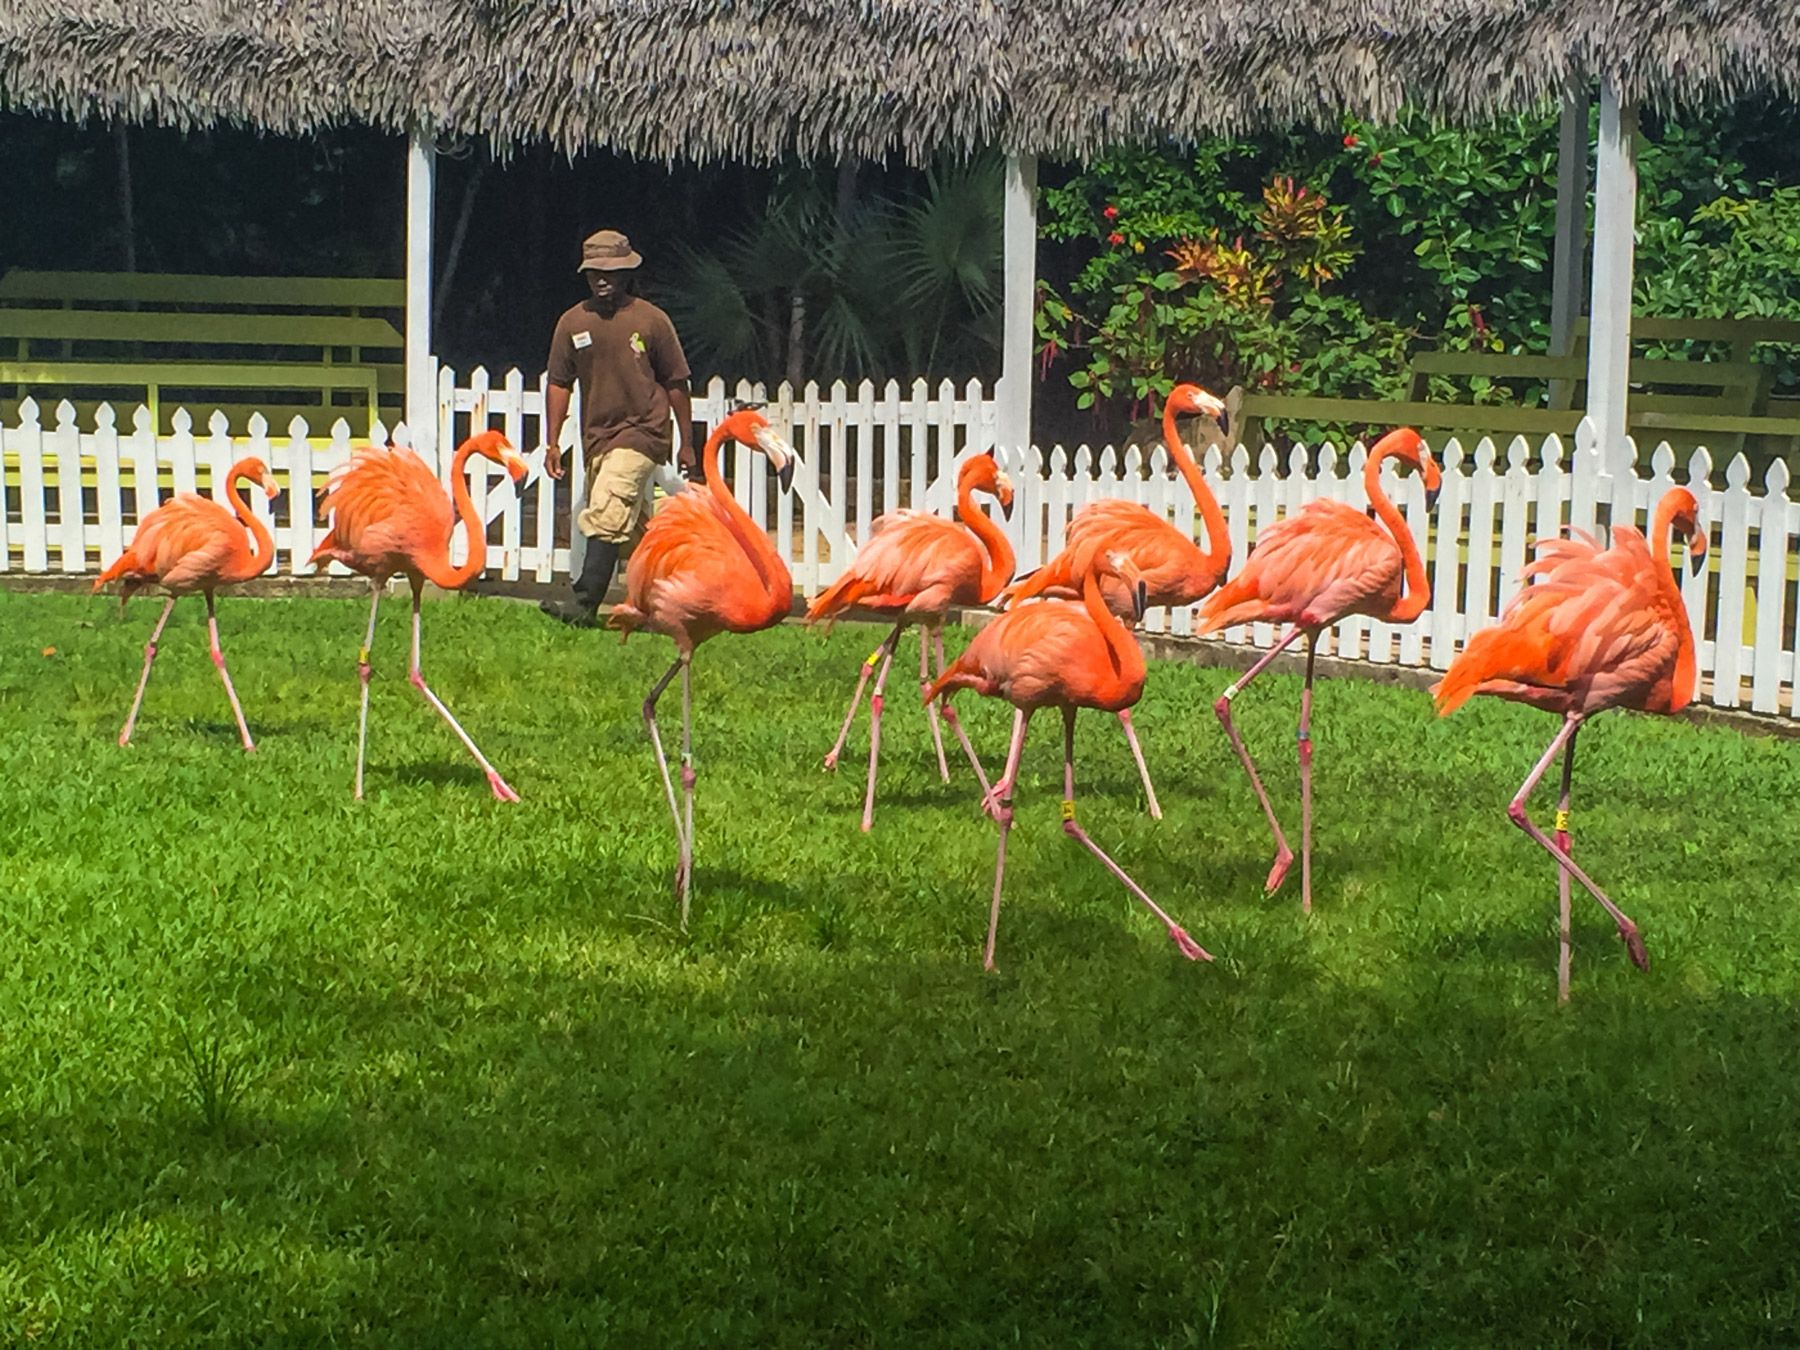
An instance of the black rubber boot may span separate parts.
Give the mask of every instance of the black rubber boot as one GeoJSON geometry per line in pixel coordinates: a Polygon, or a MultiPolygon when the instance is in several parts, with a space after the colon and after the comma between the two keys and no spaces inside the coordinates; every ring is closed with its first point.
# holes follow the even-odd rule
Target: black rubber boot
{"type": "Polygon", "coordinates": [[[541,611],[575,627],[591,627],[595,625],[595,615],[610,585],[617,563],[619,546],[616,542],[591,539],[588,543],[581,574],[572,587],[574,599],[569,603],[545,601],[540,604],[541,611]]]}

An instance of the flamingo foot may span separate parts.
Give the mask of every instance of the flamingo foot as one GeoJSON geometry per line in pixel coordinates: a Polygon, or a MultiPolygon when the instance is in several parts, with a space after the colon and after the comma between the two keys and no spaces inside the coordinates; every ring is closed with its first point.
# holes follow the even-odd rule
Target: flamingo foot
{"type": "Polygon", "coordinates": [[[1273,895],[1284,882],[1295,856],[1290,849],[1283,847],[1275,859],[1265,882],[1265,895],[1273,895]]]}
{"type": "Polygon", "coordinates": [[[991,954],[984,957],[983,967],[985,972],[993,972],[996,968],[996,963],[991,954]]]}
{"type": "Polygon", "coordinates": [[[1649,957],[1641,935],[1636,926],[1632,925],[1628,928],[1620,928],[1620,934],[1626,945],[1631,960],[1639,969],[1647,972],[1650,967],[1649,957]]]}
{"type": "Polygon", "coordinates": [[[509,802],[516,802],[520,800],[518,795],[500,776],[496,771],[489,770],[487,777],[491,788],[497,800],[509,802]]]}
{"type": "Polygon", "coordinates": [[[1198,944],[1178,925],[1170,925],[1169,934],[1184,957],[1190,960],[1203,960],[1209,962],[1214,960],[1213,956],[1198,944]]]}
{"type": "Polygon", "coordinates": [[[118,745],[122,747],[128,746],[130,742],[130,730],[122,730],[119,734],[117,741],[118,745]]]}
{"type": "Polygon", "coordinates": [[[835,772],[839,757],[839,752],[834,749],[825,756],[822,763],[822,770],[825,772],[835,772]]]}

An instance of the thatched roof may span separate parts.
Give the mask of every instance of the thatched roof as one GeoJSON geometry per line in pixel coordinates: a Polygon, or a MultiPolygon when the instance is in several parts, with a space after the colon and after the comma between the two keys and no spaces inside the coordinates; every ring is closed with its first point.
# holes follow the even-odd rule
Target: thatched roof
{"type": "Polygon", "coordinates": [[[350,118],[399,131],[414,124],[490,139],[498,147],[542,139],[568,152],[600,145],[651,158],[771,160],[789,152],[828,158],[927,157],[938,145],[988,145],[998,139],[1003,111],[998,8],[980,0],[7,0],[0,7],[0,102],[15,108],[79,117],[96,115],[187,126],[236,121],[287,134],[350,118]]]}
{"type": "Polygon", "coordinates": [[[1409,101],[1455,122],[1536,106],[1570,79],[1611,72],[1649,103],[1709,102],[1761,91],[1793,96],[1800,83],[1800,6],[1786,0],[1263,0],[670,0],[6,0],[0,7],[0,103],[17,109],[187,125],[234,121],[288,134],[351,119],[398,131],[415,123],[508,145],[543,139],[566,151],[600,145],[655,159],[924,156],[940,146],[1000,145],[1047,154],[1081,154],[1110,143],[1333,120],[1346,109],[1382,119],[1409,101]]]}

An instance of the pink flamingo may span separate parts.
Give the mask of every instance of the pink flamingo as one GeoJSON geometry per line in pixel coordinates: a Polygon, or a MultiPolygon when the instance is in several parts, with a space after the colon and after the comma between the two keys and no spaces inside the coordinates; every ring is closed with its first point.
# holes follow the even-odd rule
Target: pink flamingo
{"type": "Polygon", "coordinates": [[[205,596],[211,658],[225,687],[246,752],[256,750],[227,670],[216,625],[215,589],[241,583],[266,573],[275,561],[271,530],[250,510],[238,484],[247,480],[261,486],[271,501],[279,491],[264,461],[252,455],[233,464],[225,476],[231,510],[206,497],[185,492],[156,507],[140,521],[125,552],[94,581],[94,593],[112,580],[121,579],[121,610],[135,591],[159,584],[170,596],[145,646],[144,663],[131,708],[117,741],[122,746],[129,744],[160,638],[177,598],[198,591],[205,596]]]}
{"type": "Polygon", "coordinates": [[[1576,734],[1585,720],[1612,707],[1670,715],[1689,704],[1697,682],[1697,660],[1686,607],[1668,562],[1672,527],[1684,534],[1696,573],[1705,563],[1706,539],[1693,492],[1677,486],[1665,493],[1654,514],[1650,542],[1632,525],[1615,524],[1607,550],[1588,535],[1542,540],[1523,574],[1529,583],[1513,597],[1499,623],[1475,635],[1433,690],[1440,715],[1447,715],[1479,692],[1559,714],[1563,725],[1507,807],[1508,818],[1558,862],[1560,910],[1559,1001],[1568,1001],[1570,969],[1570,877],[1577,879],[1614,920],[1634,964],[1648,970],[1648,956],[1636,924],[1571,860],[1568,818],[1576,734]],[[1554,844],[1526,813],[1527,801],[1560,749],[1564,756],[1554,844]]]}
{"type": "Polygon", "coordinates": [[[981,630],[957,660],[926,690],[926,699],[948,698],[958,689],[971,688],[984,696],[1003,698],[1016,708],[1012,740],[1004,772],[983,801],[1000,826],[994,886],[983,965],[992,970],[1008,838],[1013,818],[1011,802],[1030,715],[1042,707],[1060,707],[1064,721],[1065,781],[1062,815],[1064,832],[1096,856],[1163,924],[1183,955],[1191,959],[1213,959],[1110,857],[1097,846],[1075,820],[1073,740],[1076,710],[1085,707],[1115,713],[1138,702],[1147,676],[1144,659],[1135,638],[1103,600],[1102,576],[1114,577],[1135,591],[1134,618],[1143,615],[1144,581],[1129,557],[1090,541],[1079,554],[1077,572],[1083,579],[1081,603],[1053,599],[1009,610],[981,630]]]}
{"type": "MultiPolygon", "coordinates": [[[[1196,502],[1206,531],[1207,549],[1140,503],[1108,498],[1083,506],[1071,520],[1064,549],[1052,560],[1003,591],[1004,606],[1041,595],[1075,599],[1082,581],[1074,566],[1081,547],[1094,540],[1129,557],[1144,578],[1149,606],[1185,607],[1200,601],[1222,583],[1230,564],[1231,549],[1226,520],[1196,461],[1183,443],[1176,422],[1178,414],[1202,414],[1223,423],[1225,404],[1195,384],[1183,383],[1172,388],[1163,413],[1164,446],[1196,502]]],[[[1143,783],[1149,815],[1160,820],[1162,813],[1128,707],[1117,713],[1143,783]]],[[[1103,594],[1111,611],[1123,618],[1133,613],[1134,596],[1113,577],[1103,579],[1103,594]]]]}
{"type": "Polygon", "coordinates": [[[1242,678],[1229,685],[1215,704],[1216,713],[1255,790],[1274,836],[1278,853],[1264,886],[1271,893],[1282,884],[1294,857],[1231,716],[1231,701],[1285,649],[1304,633],[1309,641],[1298,733],[1302,810],[1303,911],[1310,912],[1312,794],[1310,717],[1316,644],[1320,631],[1345,617],[1362,613],[1390,623],[1412,623],[1430,603],[1430,589],[1425,567],[1405,519],[1380,489],[1380,464],[1393,457],[1423,474],[1428,511],[1436,502],[1441,473],[1416,432],[1401,428],[1382,437],[1369,456],[1363,474],[1371,515],[1336,501],[1318,499],[1260,531],[1243,569],[1204,604],[1198,633],[1247,622],[1277,622],[1291,627],[1242,678]]]}
{"type": "Polygon", "coordinates": [[[371,602],[367,631],[357,659],[361,691],[354,797],[362,798],[371,669],[370,656],[382,587],[392,575],[406,574],[412,590],[412,635],[409,681],[445,720],[485,772],[494,795],[505,802],[519,800],[426,682],[420,666],[421,595],[425,580],[445,589],[459,589],[483,572],[486,562],[486,531],[467,488],[466,465],[475,454],[501,465],[516,484],[526,476],[527,468],[502,432],[487,430],[468,438],[457,449],[450,464],[455,507],[429,466],[411,450],[390,445],[357,447],[350,461],[332,474],[319,506],[320,518],[331,515],[332,527],[307,561],[335,561],[371,579],[371,602]],[[450,563],[450,539],[456,522],[461,521],[468,555],[460,568],[450,563]]]}
{"type": "MultiPolygon", "coordinates": [[[[921,510],[895,510],[873,521],[869,537],[843,576],[808,607],[807,623],[830,620],[853,607],[896,619],[892,629],[865,662],[836,743],[823,761],[827,772],[835,769],[872,670],[880,666],[870,701],[870,751],[862,830],[872,828],[884,687],[903,631],[908,624],[920,625],[920,691],[931,683],[930,650],[935,646],[940,674],[945,665],[942,629],[950,607],[989,604],[1012,575],[1015,555],[1006,533],[973,502],[977,491],[996,497],[1004,511],[1010,511],[1014,489],[990,451],[967,458],[958,472],[957,509],[962,525],[921,510]]],[[[978,759],[953,709],[946,704],[942,713],[964,749],[985,794],[988,784],[978,759]]],[[[950,781],[935,703],[926,703],[941,779],[950,781]]]]}
{"type": "Polygon", "coordinates": [[[675,885],[684,930],[688,920],[693,851],[693,796],[697,778],[692,764],[691,663],[696,646],[721,632],[753,633],[776,625],[791,612],[794,590],[788,566],[761,528],[737,502],[719,472],[719,452],[726,438],[761,451],[776,469],[781,489],[790,488],[796,459],[793,451],[756,408],[740,407],[715,427],[702,450],[704,486],[687,485],[649,523],[627,566],[627,600],[614,608],[609,623],[626,638],[640,627],[669,636],[676,646],[676,660],[654,685],[641,707],[679,839],[675,885]],[[680,762],[684,806],[679,809],[655,715],[656,704],[678,671],[682,679],[683,726],[680,762]]]}

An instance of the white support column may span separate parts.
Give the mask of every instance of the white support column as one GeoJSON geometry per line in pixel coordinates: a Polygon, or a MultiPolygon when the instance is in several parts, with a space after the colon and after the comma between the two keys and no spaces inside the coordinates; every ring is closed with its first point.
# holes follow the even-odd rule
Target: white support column
{"type": "Polygon", "coordinates": [[[431,336],[435,151],[431,136],[416,129],[410,137],[407,160],[407,215],[405,281],[405,394],[404,417],[415,450],[429,463],[436,464],[436,385],[431,336]]]}
{"type": "Polygon", "coordinates": [[[1003,227],[1002,372],[996,395],[997,445],[1018,450],[1029,446],[1031,436],[1032,368],[1036,274],[1037,213],[1036,206],[1037,160],[1031,155],[1009,155],[1006,160],[1003,227]]]}
{"type": "Polygon", "coordinates": [[[1616,81],[1602,80],[1596,179],[1588,360],[1587,413],[1594,423],[1602,459],[1616,475],[1629,468],[1625,458],[1626,412],[1630,350],[1637,175],[1634,139],[1637,127],[1637,106],[1621,101],[1616,81]]]}
{"type": "MultiPolygon", "coordinates": [[[[1553,356],[1566,357],[1576,348],[1575,327],[1580,315],[1586,237],[1589,112],[1591,100],[1585,84],[1569,86],[1562,98],[1559,136],[1550,351],[1553,356]]],[[[1552,381],[1550,408],[1565,409],[1572,405],[1573,381],[1552,381]]]]}

